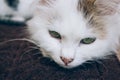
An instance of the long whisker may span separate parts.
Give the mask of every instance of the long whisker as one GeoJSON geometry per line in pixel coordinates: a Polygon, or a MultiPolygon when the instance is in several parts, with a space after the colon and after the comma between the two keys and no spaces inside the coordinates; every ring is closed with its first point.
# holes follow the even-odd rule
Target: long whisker
{"type": "Polygon", "coordinates": [[[37,55],[41,53],[36,53],[32,55],[37,55]]]}
{"type": "Polygon", "coordinates": [[[84,63],[87,64],[91,64],[93,62],[91,61],[92,62],[88,61],[84,63]]]}
{"type": "Polygon", "coordinates": [[[34,49],[30,49],[24,52],[21,56],[19,61],[21,61],[24,55],[29,54],[30,54],[31,51],[38,50],[38,48],[32,48],[34,49]]]}
{"type": "Polygon", "coordinates": [[[93,61],[86,61],[85,64],[90,64],[88,65],[94,66],[92,65],[93,61]]]}
{"type": "MultiPolygon", "coordinates": [[[[42,56],[41,56],[36,59],[40,60],[46,58],[42,56]]],[[[41,53],[39,52],[32,55],[36,56],[34,55],[39,55],[41,53]]]]}
{"type": "MultiPolygon", "coordinates": [[[[91,64],[92,61],[90,62],[91,61],[87,61],[85,62],[81,65],[84,69],[88,69],[87,68],[86,64],[91,64]]],[[[80,59],[79,61],[81,61],[80,59]]]]}
{"type": "Polygon", "coordinates": [[[5,43],[16,41],[27,41],[36,45],[37,47],[37,44],[32,40],[25,38],[22,38],[18,39],[11,39],[6,41],[0,42],[0,45],[7,44],[5,43]]]}
{"type": "Polygon", "coordinates": [[[29,46],[28,48],[34,49],[38,49],[39,51],[40,47],[38,46],[29,46]]]}
{"type": "MultiPolygon", "coordinates": [[[[9,43],[9,42],[14,42],[14,41],[26,41],[36,45],[35,46],[30,46],[28,47],[29,50],[26,51],[21,56],[19,60],[20,63],[24,55],[26,55],[26,54],[30,54],[30,52],[35,50],[39,50],[41,48],[37,45],[38,44],[33,41],[34,41],[26,38],[20,38],[20,39],[10,39],[11,40],[3,41],[3,42],[0,42],[0,45],[3,45],[9,43]]],[[[38,53],[35,53],[34,55],[37,55],[38,53]]],[[[39,59],[42,59],[43,57],[39,58],[39,59]]],[[[39,53],[40,54],[40,53],[39,53]]]]}
{"type": "Polygon", "coordinates": [[[95,60],[96,63],[97,61],[97,63],[102,65],[105,69],[107,69],[105,65],[106,64],[104,64],[99,60],[95,60]]]}
{"type": "Polygon", "coordinates": [[[102,69],[98,67],[100,66],[98,65],[97,64],[100,64],[103,66],[104,70],[104,72],[108,72],[108,70],[106,66],[104,66],[106,65],[101,62],[102,61],[96,60],[95,63],[96,61],[96,66],[98,71],[100,75],[103,75],[103,72],[99,69],[102,69]]]}

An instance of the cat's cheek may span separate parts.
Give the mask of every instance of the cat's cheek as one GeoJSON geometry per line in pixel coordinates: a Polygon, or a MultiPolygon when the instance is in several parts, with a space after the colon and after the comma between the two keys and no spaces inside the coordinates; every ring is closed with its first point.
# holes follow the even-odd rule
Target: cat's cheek
{"type": "Polygon", "coordinates": [[[50,57],[49,54],[50,53],[45,50],[46,49],[40,48],[40,50],[43,56],[46,57],[50,57]]]}
{"type": "Polygon", "coordinates": [[[60,55],[59,51],[60,53],[60,49],[59,46],[56,46],[56,49],[54,45],[54,47],[50,46],[51,47],[47,46],[45,47],[43,47],[39,50],[41,50],[44,57],[51,57],[55,55],[59,56],[60,55]],[[50,48],[47,48],[48,47],[50,48]]]}
{"type": "Polygon", "coordinates": [[[48,40],[44,39],[42,40],[40,44],[41,49],[40,49],[42,52],[43,56],[52,58],[52,56],[59,56],[60,54],[61,47],[60,42],[54,39],[50,38],[48,39],[50,40],[46,39],[48,40]]]}

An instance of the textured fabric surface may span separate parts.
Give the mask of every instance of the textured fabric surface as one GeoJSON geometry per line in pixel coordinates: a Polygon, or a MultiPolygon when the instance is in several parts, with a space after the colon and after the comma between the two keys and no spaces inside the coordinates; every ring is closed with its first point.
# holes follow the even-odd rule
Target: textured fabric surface
{"type": "Polygon", "coordinates": [[[35,45],[29,42],[25,41],[18,40],[16,41],[13,40],[9,41],[7,40],[14,39],[22,38],[26,37],[25,27],[21,26],[14,26],[9,25],[5,26],[6,25],[0,25],[0,80],[120,80],[120,64],[115,56],[112,56],[108,59],[96,61],[92,62],[88,64],[84,64],[74,69],[64,69],[60,67],[53,61],[49,59],[42,57],[41,53],[38,49],[37,50],[35,45]]]}

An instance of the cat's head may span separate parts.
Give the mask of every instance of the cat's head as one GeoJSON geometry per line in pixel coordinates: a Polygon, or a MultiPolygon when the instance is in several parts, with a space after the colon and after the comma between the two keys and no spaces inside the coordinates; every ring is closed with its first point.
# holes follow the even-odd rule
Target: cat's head
{"type": "Polygon", "coordinates": [[[68,68],[76,67],[76,66],[80,65],[88,60],[92,60],[95,58],[99,58],[104,56],[108,54],[105,54],[110,50],[109,45],[110,47],[110,41],[108,34],[109,33],[105,23],[104,22],[102,17],[100,16],[110,15],[114,14],[113,6],[109,5],[110,6],[106,6],[107,1],[108,0],[105,0],[106,2],[102,2],[103,0],[40,0],[37,6],[37,9],[33,19],[28,22],[28,29],[31,35],[31,38],[37,42],[37,43],[41,48],[42,53],[43,55],[51,58],[57,63],[61,66],[68,68]]]}

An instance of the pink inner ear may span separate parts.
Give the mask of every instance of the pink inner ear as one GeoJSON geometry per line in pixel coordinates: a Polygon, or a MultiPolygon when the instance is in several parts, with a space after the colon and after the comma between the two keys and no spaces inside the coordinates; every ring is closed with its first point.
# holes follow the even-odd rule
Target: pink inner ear
{"type": "Polygon", "coordinates": [[[52,2],[56,0],[41,0],[39,1],[40,5],[48,5],[52,3],[52,2]]]}
{"type": "Polygon", "coordinates": [[[48,0],[41,0],[39,1],[40,5],[47,5],[47,1],[50,1],[48,0]]]}

